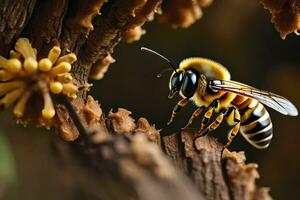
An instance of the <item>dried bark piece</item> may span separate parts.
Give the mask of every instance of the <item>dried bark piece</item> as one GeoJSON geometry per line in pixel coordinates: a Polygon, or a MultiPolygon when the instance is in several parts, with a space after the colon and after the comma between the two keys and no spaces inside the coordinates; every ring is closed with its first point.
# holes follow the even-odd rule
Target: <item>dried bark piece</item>
{"type": "Polygon", "coordinates": [[[136,123],[136,129],[134,130],[135,134],[142,134],[147,136],[147,137],[150,141],[155,143],[159,145],[159,146],[161,145],[160,136],[160,130],[157,130],[154,125],[150,125],[147,119],[142,117],[141,118],[140,117],[136,123]]]}
{"type": "Polygon", "coordinates": [[[79,136],[79,134],[78,129],[74,126],[73,122],[68,113],[68,112],[64,106],[60,105],[56,105],[57,119],[56,129],[58,130],[58,133],[61,138],[66,141],[72,141],[76,140],[79,136]]]}
{"type": "Polygon", "coordinates": [[[99,60],[92,66],[91,71],[89,77],[90,79],[95,80],[99,80],[103,78],[105,73],[106,73],[110,65],[111,64],[115,62],[115,59],[109,54],[104,58],[99,60]]]}
{"type": "Polygon", "coordinates": [[[139,8],[135,10],[135,18],[131,21],[132,26],[142,26],[146,21],[150,21],[153,20],[155,12],[156,13],[160,13],[162,0],[147,0],[146,4],[142,7],[139,8]]]}
{"type": "Polygon", "coordinates": [[[104,116],[101,109],[99,104],[97,100],[96,102],[93,97],[89,95],[84,106],[80,116],[81,116],[81,120],[86,122],[87,125],[86,128],[91,136],[91,140],[95,143],[100,143],[110,138],[106,126],[104,125],[105,119],[104,121],[104,116]],[[102,132],[102,134],[94,134],[92,133],[102,132]]]}
{"type": "Polygon", "coordinates": [[[160,134],[160,130],[157,130],[153,124],[153,126],[149,124],[148,120],[145,118],[139,118],[136,124],[136,129],[133,131],[137,134],[142,134],[146,135],[149,140],[159,145],[159,146],[161,145],[160,134]]]}
{"type": "Polygon", "coordinates": [[[127,31],[123,33],[123,38],[121,39],[127,43],[131,43],[139,40],[146,32],[142,27],[146,21],[150,21],[154,19],[154,14],[160,12],[160,8],[162,1],[163,0],[148,0],[143,7],[137,8],[134,12],[134,16],[135,16],[131,23],[131,27],[127,31]]]}
{"type": "Polygon", "coordinates": [[[265,188],[256,189],[255,180],[260,177],[257,171],[257,164],[252,163],[248,164],[244,163],[246,158],[243,152],[235,153],[237,152],[230,152],[225,149],[223,153],[223,158],[225,161],[225,167],[227,174],[229,178],[230,186],[234,199],[271,199],[267,192],[269,190],[265,188]]]}
{"type": "Polygon", "coordinates": [[[169,24],[172,28],[187,28],[201,18],[203,14],[202,12],[201,5],[205,5],[206,6],[205,2],[201,1],[189,0],[175,0],[173,1],[166,1],[163,7],[162,16],[161,14],[160,20],[161,22],[169,24]]]}
{"type": "Polygon", "coordinates": [[[130,29],[123,34],[123,36],[122,40],[127,43],[132,43],[136,41],[140,40],[140,39],[146,32],[147,31],[141,28],[143,27],[139,26],[135,26],[137,27],[130,29]]]}
{"type": "Polygon", "coordinates": [[[79,25],[89,30],[93,30],[94,28],[92,23],[92,19],[96,16],[94,15],[100,14],[100,10],[104,3],[108,2],[108,0],[77,0],[77,10],[75,16],[73,20],[74,23],[79,25]]]}
{"type": "Polygon", "coordinates": [[[142,27],[146,21],[150,21],[154,19],[154,14],[158,12],[160,12],[160,8],[162,1],[163,0],[148,0],[143,7],[139,8],[134,11],[134,16],[135,16],[131,23],[131,27],[127,31],[123,33],[123,38],[121,39],[127,43],[131,43],[139,40],[146,32],[142,27]]]}
{"type": "Polygon", "coordinates": [[[236,200],[243,199],[253,199],[268,200],[272,198],[268,195],[268,189],[264,188],[257,188],[254,181],[258,178],[257,165],[255,164],[245,164],[245,157],[243,152],[235,153],[237,152],[231,152],[225,149],[223,155],[222,154],[223,145],[217,142],[215,138],[205,137],[194,138],[196,134],[193,132],[184,131],[180,134],[176,135],[175,134],[163,137],[163,147],[166,153],[173,159],[176,164],[188,174],[197,186],[200,191],[204,194],[207,199],[222,200],[227,200],[232,199],[236,200]]]}
{"type": "Polygon", "coordinates": [[[300,33],[296,32],[300,29],[300,1],[298,0],[278,0],[274,1],[268,0],[261,0],[261,2],[265,8],[269,10],[272,16],[271,20],[274,24],[282,39],[285,39],[287,35],[294,32],[297,36],[300,33]]]}
{"type": "Polygon", "coordinates": [[[154,125],[150,125],[147,119],[142,117],[138,119],[136,123],[134,119],[129,115],[133,114],[129,111],[123,108],[118,108],[117,112],[114,112],[110,111],[107,117],[106,121],[108,125],[114,133],[119,134],[130,133],[128,134],[135,135],[139,135],[139,134],[147,136],[148,140],[153,142],[159,145],[159,147],[161,143],[159,130],[156,129],[154,125]]]}
{"type": "Polygon", "coordinates": [[[132,131],[136,128],[136,124],[134,122],[135,120],[130,116],[131,114],[131,112],[123,108],[118,108],[117,112],[114,112],[111,110],[108,115],[108,122],[114,133],[118,134],[129,133],[134,132],[132,131]]]}
{"type": "Polygon", "coordinates": [[[85,115],[86,121],[90,124],[96,121],[99,121],[102,115],[103,114],[101,109],[97,101],[95,101],[93,97],[89,95],[87,98],[86,103],[82,110],[85,115]]]}

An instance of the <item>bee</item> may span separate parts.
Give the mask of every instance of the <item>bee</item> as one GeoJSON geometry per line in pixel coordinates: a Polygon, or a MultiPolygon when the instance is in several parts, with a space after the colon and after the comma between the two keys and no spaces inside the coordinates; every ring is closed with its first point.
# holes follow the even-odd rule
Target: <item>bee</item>
{"type": "Polygon", "coordinates": [[[216,129],[225,117],[230,128],[227,138],[228,140],[224,147],[228,147],[239,131],[242,135],[250,144],[259,149],[263,149],[268,147],[271,141],[273,134],[273,128],[270,116],[264,105],[265,105],[285,115],[294,116],[298,115],[297,109],[290,101],[283,97],[276,94],[258,89],[248,85],[231,80],[231,76],[228,70],[221,64],[209,59],[198,57],[184,59],[180,62],[179,67],[175,67],[170,60],[158,53],[142,46],[141,50],[149,52],[158,56],[168,62],[173,72],[170,78],[169,85],[170,92],[168,97],[172,99],[177,92],[182,98],[175,106],[168,124],[172,123],[177,113],[191,101],[196,105],[197,109],[194,111],[187,124],[183,129],[188,127],[193,121],[197,117],[203,112],[204,113],[198,133],[201,137],[216,129]],[[214,121],[210,120],[214,113],[217,115],[214,121]]]}

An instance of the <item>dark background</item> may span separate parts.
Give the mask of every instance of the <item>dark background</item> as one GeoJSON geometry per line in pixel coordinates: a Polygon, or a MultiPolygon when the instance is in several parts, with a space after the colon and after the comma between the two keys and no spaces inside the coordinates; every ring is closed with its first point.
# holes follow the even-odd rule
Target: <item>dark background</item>
{"type": "MultiPolygon", "coordinates": [[[[101,104],[106,113],[112,108],[122,107],[132,111],[133,118],[145,117],[159,129],[163,129],[161,134],[168,134],[179,131],[187,121],[194,108],[191,104],[178,115],[173,125],[167,127],[166,125],[173,107],[177,102],[179,98],[171,100],[167,99],[169,72],[160,79],[156,79],[156,74],[168,66],[164,61],[149,54],[139,52],[140,47],[144,46],[154,49],[168,57],[176,65],[184,58],[198,56],[210,58],[225,65],[231,73],[232,79],[241,82],[263,89],[277,93],[288,98],[299,108],[300,104],[299,84],[300,74],[300,39],[293,34],[282,40],[270,20],[270,14],[256,1],[248,1],[232,0],[230,1],[215,1],[209,8],[205,9],[203,18],[188,29],[173,30],[156,21],[145,25],[147,32],[140,41],[130,45],[122,43],[115,50],[113,57],[117,60],[109,69],[103,80],[95,82],[91,93],[101,104]]],[[[32,199],[45,199],[44,193],[51,192],[46,199],[59,198],[62,193],[71,198],[75,195],[72,190],[80,191],[88,185],[89,181],[82,181],[82,177],[76,173],[76,167],[64,168],[62,163],[55,160],[55,156],[48,156],[53,154],[52,148],[48,141],[57,140],[49,131],[41,131],[34,128],[24,129],[14,125],[10,116],[5,116],[2,121],[3,132],[8,136],[7,144],[11,146],[15,162],[12,159],[10,169],[15,164],[16,172],[12,174],[10,179],[14,180],[13,198],[32,199]]],[[[259,170],[261,178],[258,182],[260,186],[266,186],[271,188],[271,195],[276,199],[295,199],[300,181],[299,171],[300,167],[299,144],[300,140],[300,122],[299,117],[288,117],[269,109],[272,118],[274,130],[273,140],[269,148],[264,150],[258,150],[250,146],[239,134],[230,146],[230,150],[245,151],[248,161],[259,163],[259,170]]],[[[217,132],[211,134],[217,137],[224,138],[226,126],[222,126],[217,132]]],[[[199,120],[191,126],[197,128],[200,124],[199,120]]]]}

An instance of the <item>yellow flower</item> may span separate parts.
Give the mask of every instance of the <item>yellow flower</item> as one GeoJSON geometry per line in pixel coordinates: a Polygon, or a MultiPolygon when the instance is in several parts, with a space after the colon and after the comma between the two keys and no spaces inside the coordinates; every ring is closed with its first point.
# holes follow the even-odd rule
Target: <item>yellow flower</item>
{"type": "Polygon", "coordinates": [[[78,87],[74,85],[72,75],[69,73],[71,69],[71,64],[77,60],[76,55],[73,53],[61,56],[61,50],[59,46],[54,46],[49,52],[48,56],[37,61],[37,50],[33,48],[31,44],[27,38],[19,38],[15,45],[15,50],[10,50],[10,55],[8,59],[0,56],[0,106],[7,107],[15,103],[13,111],[14,115],[18,118],[23,117],[26,111],[26,107],[31,107],[30,101],[35,98],[41,98],[43,103],[43,107],[41,111],[39,111],[44,119],[52,119],[55,115],[55,110],[51,96],[51,93],[55,94],[59,94],[61,93],[71,98],[76,98],[76,94],[78,91],[78,87]]]}

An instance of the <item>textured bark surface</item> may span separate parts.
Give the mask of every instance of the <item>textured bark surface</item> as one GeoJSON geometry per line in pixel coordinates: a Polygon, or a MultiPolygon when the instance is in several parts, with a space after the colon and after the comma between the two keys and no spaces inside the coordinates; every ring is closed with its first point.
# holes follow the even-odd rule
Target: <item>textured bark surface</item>
{"type": "Polygon", "coordinates": [[[13,46],[13,42],[15,41],[24,29],[30,18],[32,14],[34,6],[36,1],[34,0],[24,0],[16,1],[6,0],[2,0],[0,3],[1,6],[0,11],[0,48],[2,55],[7,55],[9,49],[13,46]]]}
{"type": "Polygon", "coordinates": [[[101,143],[92,145],[84,144],[80,144],[77,149],[83,157],[82,161],[98,173],[99,181],[102,179],[111,182],[111,185],[99,189],[100,194],[103,194],[104,199],[179,199],[206,199],[194,186],[190,180],[181,172],[172,165],[172,164],[161,151],[157,145],[149,142],[143,133],[137,132],[135,134],[130,136],[122,135],[116,136],[111,139],[101,143]]]}
{"type": "MultiPolygon", "coordinates": [[[[87,90],[83,89],[75,100],[69,105],[68,98],[56,103],[57,118],[56,129],[63,138],[82,136],[70,145],[80,160],[99,177],[99,181],[110,182],[99,189],[100,199],[225,199],[270,199],[265,188],[259,189],[255,186],[255,180],[258,176],[254,164],[244,164],[244,157],[242,153],[231,153],[227,151],[221,156],[222,145],[207,137],[197,139],[193,142],[192,133],[184,132],[179,135],[172,135],[161,139],[158,131],[143,118],[135,122],[130,116],[130,112],[124,109],[104,115],[98,103],[91,97],[86,97],[87,90]],[[173,159],[172,163],[163,152],[165,152],[173,159]]],[[[113,49],[130,30],[143,25],[146,21],[151,20],[155,12],[160,8],[161,0],[114,0],[110,1],[92,0],[88,1],[89,5],[84,7],[84,1],[51,0],[47,1],[20,0],[5,0],[0,2],[0,49],[2,55],[7,55],[8,51],[19,36],[27,36],[41,55],[53,45],[59,43],[65,53],[71,51],[77,54],[78,60],[74,65],[72,73],[78,86],[87,86],[92,67],[113,53],[113,49]]]]}
{"type": "Polygon", "coordinates": [[[214,139],[209,137],[203,137],[195,138],[192,136],[196,133],[183,131],[180,135],[174,134],[163,138],[163,147],[166,152],[183,171],[185,171],[197,186],[200,191],[209,199],[227,200],[228,199],[272,199],[268,194],[268,188],[256,188],[255,181],[259,176],[257,170],[256,171],[257,165],[253,163],[245,164],[245,156],[243,152],[231,152],[226,149],[223,152],[223,145],[219,143],[214,139]]]}

